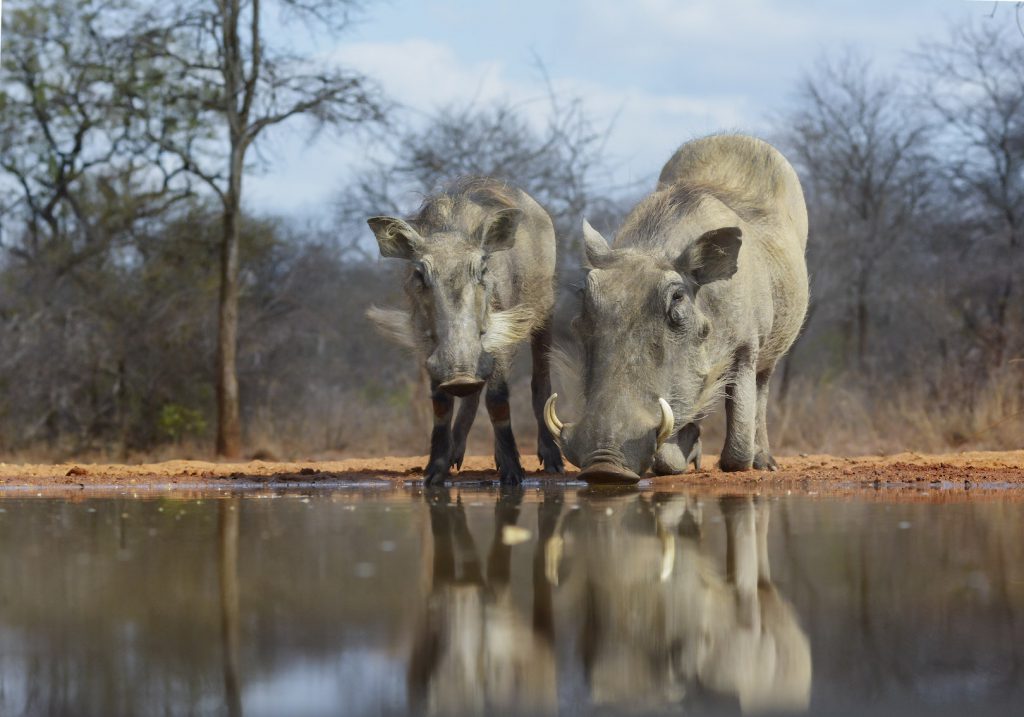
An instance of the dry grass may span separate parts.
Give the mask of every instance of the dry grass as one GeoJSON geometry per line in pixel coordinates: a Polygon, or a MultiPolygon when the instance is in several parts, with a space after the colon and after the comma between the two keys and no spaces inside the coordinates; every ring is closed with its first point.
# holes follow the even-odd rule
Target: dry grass
{"type": "MultiPolygon", "coordinates": [[[[908,451],[935,453],[969,450],[1012,450],[1024,448],[1024,364],[1014,363],[974,385],[950,376],[910,385],[887,387],[879,383],[849,378],[837,380],[795,379],[785,397],[776,390],[770,402],[769,431],[776,454],[888,455],[908,451]]],[[[425,385],[412,380],[389,396],[373,400],[362,394],[347,394],[310,407],[309,415],[292,418],[258,411],[247,427],[245,457],[266,460],[320,460],[380,456],[420,456],[428,453],[431,411],[425,385]]],[[[123,453],[117,446],[87,450],[65,446],[35,446],[2,457],[7,463],[37,463],[71,461],[142,463],[178,459],[211,459],[211,440],[204,438],[166,444],[148,451],[123,453]]],[[[519,376],[511,386],[512,418],[520,451],[525,457],[536,453],[536,424],[531,410],[529,376],[519,376]]],[[[493,443],[490,422],[482,402],[468,442],[467,455],[490,455],[493,443]]],[[[702,425],[706,453],[718,453],[724,437],[724,413],[720,405],[702,425]]]]}
{"type": "Polygon", "coordinates": [[[1024,376],[1012,365],[976,385],[967,385],[955,376],[941,377],[930,383],[938,388],[930,389],[924,383],[890,387],[864,381],[813,382],[796,380],[787,395],[773,403],[770,430],[774,443],[781,451],[854,455],[861,454],[886,454],[904,451],[945,452],[952,450],[1012,450],[1024,447],[1024,376]]]}

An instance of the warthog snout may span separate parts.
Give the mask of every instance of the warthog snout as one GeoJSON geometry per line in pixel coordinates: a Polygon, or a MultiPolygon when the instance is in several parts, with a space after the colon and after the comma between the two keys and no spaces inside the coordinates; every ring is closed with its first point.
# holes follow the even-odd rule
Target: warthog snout
{"type": "Polygon", "coordinates": [[[456,397],[464,397],[475,393],[481,389],[485,381],[471,376],[460,376],[444,382],[439,385],[439,388],[449,394],[456,397]]]}
{"type": "Polygon", "coordinates": [[[598,461],[590,464],[580,472],[579,478],[589,483],[634,483],[640,481],[640,476],[631,470],[611,462],[603,461],[598,461]]]}
{"type": "MultiPolygon", "coordinates": [[[[632,450],[622,450],[617,447],[597,449],[581,456],[573,439],[577,432],[577,424],[561,422],[556,411],[557,393],[553,393],[544,405],[543,416],[547,428],[559,443],[565,456],[569,461],[582,468],[580,478],[590,483],[633,483],[638,481],[649,462],[638,461],[632,450]]],[[[674,413],[665,398],[658,398],[659,422],[655,430],[653,452],[659,449],[672,433],[674,429],[674,413]]],[[[594,427],[601,423],[600,417],[593,417],[587,427],[593,432],[594,427]]],[[[622,437],[621,443],[636,445],[636,439],[622,437]]],[[[649,432],[645,441],[651,442],[651,436],[649,432]]],[[[593,444],[593,440],[583,440],[589,445],[593,444]]],[[[608,446],[609,441],[599,441],[608,446]]]]}

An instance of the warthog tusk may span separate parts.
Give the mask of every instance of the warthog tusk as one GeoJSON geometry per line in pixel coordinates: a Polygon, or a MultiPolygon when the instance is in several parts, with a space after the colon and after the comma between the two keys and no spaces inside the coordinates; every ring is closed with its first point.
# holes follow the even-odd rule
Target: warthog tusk
{"type": "Polygon", "coordinates": [[[659,398],[659,403],[661,411],[661,422],[658,430],[657,439],[657,446],[659,449],[672,433],[674,426],[674,415],[671,407],[667,401],[663,398],[659,398]]]}
{"type": "Polygon", "coordinates": [[[560,437],[563,426],[563,423],[558,419],[555,408],[558,394],[554,392],[545,403],[543,414],[545,424],[552,436],[556,438],[560,437]]]}
{"type": "Polygon", "coordinates": [[[662,557],[659,577],[661,582],[665,582],[670,578],[673,573],[676,549],[674,536],[658,523],[658,535],[662,545],[662,557]]]}
{"type": "Polygon", "coordinates": [[[563,538],[557,534],[550,537],[545,546],[545,574],[548,581],[552,586],[558,586],[559,582],[558,570],[563,551],[563,538]]]}

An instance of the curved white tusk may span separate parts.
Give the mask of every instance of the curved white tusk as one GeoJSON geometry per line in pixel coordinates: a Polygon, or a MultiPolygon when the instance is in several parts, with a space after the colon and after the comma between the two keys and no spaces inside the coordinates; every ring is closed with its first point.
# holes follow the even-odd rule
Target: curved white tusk
{"type": "Polygon", "coordinates": [[[559,438],[564,424],[558,419],[555,408],[558,394],[554,392],[545,403],[543,414],[545,424],[551,434],[555,438],[559,438]]]}
{"type": "Polygon", "coordinates": [[[659,449],[672,433],[674,428],[674,415],[671,407],[667,401],[663,398],[659,398],[659,403],[661,411],[661,422],[658,430],[657,439],[657,446],[659,449]]]}

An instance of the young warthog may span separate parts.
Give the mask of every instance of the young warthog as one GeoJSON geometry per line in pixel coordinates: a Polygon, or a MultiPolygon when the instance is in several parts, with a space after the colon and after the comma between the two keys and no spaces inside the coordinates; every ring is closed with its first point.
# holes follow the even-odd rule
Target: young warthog
{"type": "Polygon", "coordinates": [[[581,478],[591,481],[635,481],[652,465],[657,473],[681,472],[698,451],[699,430],[673,430],[699,420],[723,387],[726,395],[727,434],[719,465],[725,470],[775,469],[765,425],[769,382],[775,366],[799,334],[808,304],[808,282],[805,261],[807,214],[797,174],[779,152],[763,141],[743,136],[713,136],[684,144],[662,170],[658,190],[638,204],[626,219],[611,249],[599,233],[583,222],[589,270],[584,283],[580,313],[574,323],[582,354],[581,375],[585,405],[578,424],[562,424],[555,411],[555,394],[545,405],[545,420],[571,462],[582,468],[581,478]]]}
{"type": "Polygon", "coordinates": [[[510,422],[507,378],[516,344],[532,336],[533,406],[538,423],[538,455],[546,472],[563,472],[560,452],[542,419],[543,402],[550,391],[548,356],[556,250],[553,226],[548,214],[527,194],[495,180],[474,178],[457,181],[443,192],[426,199],[415,217],[408,222],[392,217],[373,217],[368,220],[383,257],[405,259],[409,266],[404,288],[411,304],[408,311],[371,308],[368,315],[387,336],[423,355],[430,379],[434,418],[430,459],[424,479],[428,485],[443,482],[452,466],[462,467],[468,433],[477,412],[481,389],[486,382],[486,405],[495,431],[495,460],[502,484],[518,484],[524,476],[510,422]],[[452,427],[454,397],[463,398],[452,427]]]}

